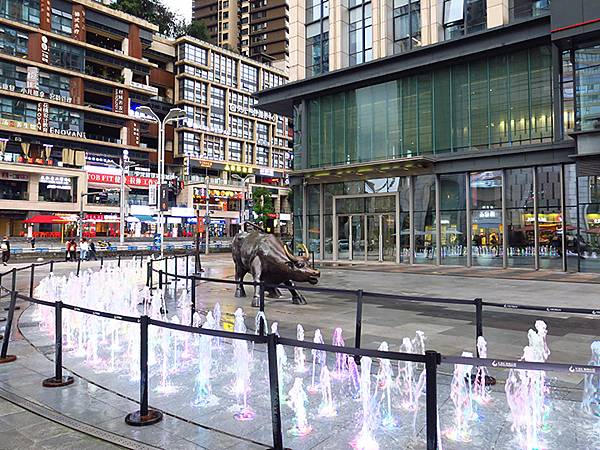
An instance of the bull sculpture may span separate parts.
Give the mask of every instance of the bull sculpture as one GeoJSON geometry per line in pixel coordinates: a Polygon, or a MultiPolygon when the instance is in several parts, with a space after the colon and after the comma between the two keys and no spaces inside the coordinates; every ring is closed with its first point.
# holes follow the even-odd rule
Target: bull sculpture
{"type": "MultiPolygon", "coordinates": [[[[308,263],[308,251],[304,245],[304,256],[300,257],[293,255],[289,248],[273,235],[264,232],[256,226],[254,230],[240,232],[234,237],[232,245],[232,255],[235,266],[235,279],[238,283],[234,297],[246,297],[243,281],[246,274],[250,272],[255,283],[262,281],[268,285],[286,285],[292,296],[292,304],[306,304],[306,298],[294,288],[294,282],[308,282],[313,285],[318,283],[320,272],[310,267],[308,263]]],[[[252,306],[258,308],[260,300],[260,289],[255,285],[252,306]]],[[[265,288],[265,292],[272,298],[278,298],[282,295],[277,288],[265,288]]]]}

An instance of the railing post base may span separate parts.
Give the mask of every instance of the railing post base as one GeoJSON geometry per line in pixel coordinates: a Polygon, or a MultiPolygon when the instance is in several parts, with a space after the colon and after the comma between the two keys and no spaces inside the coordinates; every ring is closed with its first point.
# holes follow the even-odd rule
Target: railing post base
{"type": "Polygon", "coordinates": [[[148,415],[142,416],[139,410],[129,414],[125,417],[125,421],[127,425],[134,426],[139,426],[137,427],[152,425],[162,421],[163,417],[163,413],[160,411],[152,409],[148,409],[148,415]]]}
{"type": "Polygon", "coordinates": [[[6,357],[2,358],[0,358],[0,364],[8,363],[13,362],[17,359],[17,356],[15,355],[7,355],[6,357]]]}
{"type": "Polygon", "coordinates": [[[59,379],[53,377],[43,380],[42,385],[44,387],[54,388],[55,387],[62,387],[70,385],[74,383],[74,378],[71,376],[64,376],[59,379]]]}

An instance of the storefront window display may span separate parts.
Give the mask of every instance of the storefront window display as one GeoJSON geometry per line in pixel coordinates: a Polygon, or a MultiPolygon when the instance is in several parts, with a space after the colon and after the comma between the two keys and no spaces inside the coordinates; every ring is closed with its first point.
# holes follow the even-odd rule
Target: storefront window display
{"type": "Polygon", "coordinates": [[[28,200],[28,181],[8,180],[0,178],[0,200],[28,200]]]}
{"type": "Polygon", "coordinates": [[[578,178],[579,189],[579,212],[580,240],[579,244],[580,260],[580,267],[582,271],[591,272],[596,272],[600,271],[600,176],[583,176],[578,178]]]}
{"type": "Polygon", "coordinates": [[[502,171],[486,171],[484,172],[475,172],[470,174],[471,229],[472,235],[472,264],[482,266],[502,266],[502,232],[503,228],[502,221],[502,171]]]}
{"type": "Polygon", "coordinates": [[[562,270],[562,249],[563,227],[563,217],[561,205],[561,186],[560,175],[561,167],[557,165],[553,166],[543,166],[537,168],[538,217],[540,268],[547,269],[558,270],[562,270]]]}
{"type": "Polygon", "coordinates": [[[64,202],[71,203],[76,201],[77,183],[76,178],[50,175],[41,175],[39,182],[39,188],[38,193],[40,201],[53,202],[64,202]]]}
{"type": "Polygon", "coordinates": [[[307,232],[308,246],[309,250],[315,253],[315,258],[320,259],[320,200],[320,192],[321,184],[316,184],[307,186],[307,194],[308,198],[307,207],[307,217],[308,225],[307,232]]]}
{"type": "Polygon", "coordinates": [[[466,239],[467,232],[466,211],[466,179],[465,174],[458,174],[440,175],[440,218],[442,254],[442,264],[457,265],[465,265],[467,252],[466,239]]]}

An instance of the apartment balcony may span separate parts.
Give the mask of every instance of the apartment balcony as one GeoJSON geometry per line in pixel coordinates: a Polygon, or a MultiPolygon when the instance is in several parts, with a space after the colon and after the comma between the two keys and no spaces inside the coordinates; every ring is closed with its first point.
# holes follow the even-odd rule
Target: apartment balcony
{"type": "Polygon", "coordinates": [[[159,90],[156,87],[145,84],[138,82],[136,82],[132,80],[133,81],[126,82],[125,84],[134,88],[139,89],[145,91],[154,95],[158,95],[159,90]]]}

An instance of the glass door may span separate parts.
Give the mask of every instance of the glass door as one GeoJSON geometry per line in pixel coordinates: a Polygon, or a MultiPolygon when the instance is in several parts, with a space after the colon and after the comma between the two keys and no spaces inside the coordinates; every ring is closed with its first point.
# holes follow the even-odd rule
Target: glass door
{"type": "Polygon", "coordinates": [[[367,233],[367,260],[372,261],[382,261],[381,249],[381,219],[381,215],[367,215],[366,225],[367,233]]]}
{"type": "Polygon", "coordinates": [[[346,260],[350,259],[350,220],[351,216],[337,216],[338,236],[338,241],[333,245],[337,245],[338,255],[338,260],[346,260]]]}
{"type": "Polygon", "coordinates": [[[364,260],[365,256],[365,232],[364,225],[365,215],[352,215],[351,218],[352,233],[351,246],[351,259],[356,260],[364,260]]]}
{"type": "Polygon", "coordinates": [[[396,226],[395,219],[394,215],[390,214],[383,214],[382,217],[382,231],[381,235],[382,239],[382,257],[383,261],[389,261],[393,262],[396,261],[396,226]]]}

